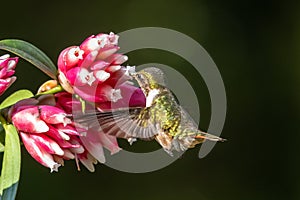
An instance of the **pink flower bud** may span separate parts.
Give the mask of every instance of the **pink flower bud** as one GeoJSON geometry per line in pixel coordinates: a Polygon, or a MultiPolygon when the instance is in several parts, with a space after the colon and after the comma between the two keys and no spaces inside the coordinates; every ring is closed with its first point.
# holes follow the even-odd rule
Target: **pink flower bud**
{"type": "Polygon", "coordinates": [[[71,48],[69,50],[66,54],[66,56],[65,60],[66,58],[65,62],[66,60],[66,65],[71,67],[76,65],[79,61],[83,59],[83,57],[84,51],[82,50],[78,47],[75,47],[71,48]]]}
{"type": "Polygon", "coordinates": [[[119,47],[117,46],[113,46],[111,47],[107,47],[100,50],[98,55],[97,58],[97,59],[101,60],[105,60],[106,59],[110,56],[117,52],[119,49],[119,47]]]}
{"type": "Polygon", "coordinates": [[[70,119],[66,117],[66,113],[62,110],[58,108],[53,106],[43,105],[38,107],[40,114],[40,118],[46,122],[46,123],[53,124],[57,124],[61,123],[65,125],[71,123],[71,121],[70,119]]]}
{"type": "Polygon", "coordinates": [[[43,134],[36,135],[32,133],[30,137],[42,148],[47,152],[50,154],[55,154],[61,156],[65,155],[64,154],[64,152],[56,142],[45,135],[43,134]]]}
{"type": "Polygon", "coordinates": [[[61,132],[63,132],[69,135],[78,136],[82,135],[81,134],[77,132],[77,131],[74,126],[70,125],[63,126],[63,124],[57,124],[56,127],[57,130],[61,132]]]}
{"type": "Polygon", "coordinates": [[[0,95],[2,95],[6,90],[16,79],[16,77],[15,76],[11,76],[15,73],[15,70],[14,70],[18,62],[18,58],[17,57],[13,58],[9,58],[11,57],[7,54],[0,57],[0,95]]]}
{"type": "MultiPolygon", "coordinates": [[[[72,159],[77,158],[76,155],[87,154],[86,150],[79,137],[81,135],[75,128],[71,119],[67,117],[65,111],[57,107],[48,105],[35,105],[35,101],[31,101],[29,98],[25,100],[21,101],[14,105],[9,112],[12,122],[15,126],[20,134],[26,149],[30,153],[33,158],[43,165],[50,168],[51,172],[57,170],[61,163],[63,163],[62,159],[72,159]]],[[[69,97],[59,95],[65,99],[69,99],[69,97]]]]}
{"type": "Polygon", "coordinates": [[[81,49],[87,54],[93,51],[97,51],[102,47],[103,47],[102,41],[101,38],[96,37],[93,35],[91,36],[84,41],[80,46],[81,49]]]}
{"type": "Polygon", "coordinates": [[[59,70],[64,71],[64,72],[77,64],[78,64],[79,61],[83,59],[83,57],[84,51],[79,48],[81,47],[73,46],[71,47],[69,47],[62,51],[59,57],[60,57],[58,65],[59,69],[59,70]]]}
{"type": "Polygon", "coordinates": [[[103,70],[110,65],[110,63],[100,60],[98,61],[93,63],[93,66],[92,64],[90,68],[92,71],[97,70],[103,70]]]}
{"type": "Polygon", "coordinates": [[[25,147],[32,157],[41,164],[49,168],[50,168],[51,172],[56,171],[58,171],[58,167],[61,165],[54,161],[53,156],[38,145],[36,141],[28,134],[26,133],[20,132],[21,137],[25,147]]]}
{"type": "Polygon", "coordinates": [[[119,54],[114,54],[110,56],[105,60],[108,62],[112,64],[113,65],[120,65],[127,61],[128,59],[129,58],[125,55],[119,54]]]}
{"type": "Polygon", "coordinates": [[[26,108],[20,111],[15,113],[12,117],[12,121],[17,129],[20,131],[24,132],[35,133],[44,133],[48,131],[50,129],[49,128],[45,121],[41,120],[39,116],[39,110],[37,106],[33,106],[27,107],[26,105],[26,108]]]}

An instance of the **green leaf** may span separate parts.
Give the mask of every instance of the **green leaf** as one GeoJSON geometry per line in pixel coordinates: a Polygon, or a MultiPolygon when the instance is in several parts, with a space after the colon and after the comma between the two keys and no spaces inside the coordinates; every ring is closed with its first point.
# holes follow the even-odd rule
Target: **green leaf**
{"type": "Polygon", "coordinates": [[[56,67],[48,56],[39,49],[33,45],[25,41],[16,39],[6,39],[0,41],[0,49],[2,49],[10,52],[15,54],[20,57],[26,60],[38,68],[49,76],[54,79],[56,79],[57,69],[56,67]]]}
{"type": "Polygon", "coordinates": [[[16,195],[18,186],[18,182],[14,184],[10,187],[4,190],[2,196],[0,196],[0,200],[15,200],[16,195]]]}
{"type": "MultiPolygon", "coordinates": [[[[5,141],[5,149],[3,158],[1,175],[0,180],[0,195],[3,195],[3,191],[10,188],[11,187],[19,181],[21,164],[21,159],[20,142],[18,134],[16,128],[11,124],[7,125],[5,125],[4,128],[6,132],[5,141]]],[[[16,193],[16,189],[14,189],[14,193],[16,193]]]]}
{"type": "Polygon", "coordinates": [[[5,147],[0,141],[0,152],[3,152],[5,148],[5,147]]]}
{"type": "Polygon", "coordinates": [[[2,124],[0,124],[0,153],[3,152],[5,148],[4,148],[5,134],[5,130],[3,128],[2,124]]]}
{"type": "Polygon", "coordinates": [[[16,103],[21,100],[33,97],[34,96],[31,91],[27,90],[23,89],[25,90],[20,90],[15,92],[5,99],[0,105],[0,109],[2,109],[10,106],[16,103]]]}

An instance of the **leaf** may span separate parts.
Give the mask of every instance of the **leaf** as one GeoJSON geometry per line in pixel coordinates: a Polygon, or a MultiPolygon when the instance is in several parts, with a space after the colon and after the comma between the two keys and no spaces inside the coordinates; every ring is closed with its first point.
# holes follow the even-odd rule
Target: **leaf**
{"type": "Polygon", "coordinates": [[[19,90],[15,92],[5,99],[0,105],[0,109],[2,109],[10,106],[16,103],[21,100],[33,97],[34,96],[31,91],[27,90],[23,89],[25,90],[19,90]]]}
{"type": "MultiPolygon", "coordinates": [[[[13,185],[17,183],[18,183],[20,175],[21,161],[20,141],[19,138],[16,128],[11,124],[7,125],[5,125],[4,128],[6,132],[5,141],[5,149],[3,158],[1,175],[0,180],[0,195],[3,195],[3,191],[10,188],[10,187],[14,187],[13,185]]],[[[14,196],[16,192],[16,189],[12,188],[14,194],[9,196],[14,196]]]]}
{"type": "Polygon", "coordinates": [[[3,128],[2,124],[0,124],[0,153],[2,153],[4,151],[5,147],[4,148],[5,134],[5,130],[3,128]]]}
{"type": "Polygon", "coordinates": [[[48,56],[39,49],[33,45],[25,41],[16,39],[6,39],[0,41],[0,49],[2,49],[10,52],[15,54],[20,57],[26,60],[38,68],[49,76],[54,79],[56,79],[57,69],[56,67],[48,56]]]}
{"type": "Polygon", "coordinates": [[[0,196],[0,200],[14,200],[16,196],[18,186],[18,182],[14,184],[10,187],[4,190],[2,196],[0,196]]]}
{"type": "Polygon", "coordinates": [[[3,152],[5,148],[5,147],[1,142],[0,144],[0,152],[3,152]]]}

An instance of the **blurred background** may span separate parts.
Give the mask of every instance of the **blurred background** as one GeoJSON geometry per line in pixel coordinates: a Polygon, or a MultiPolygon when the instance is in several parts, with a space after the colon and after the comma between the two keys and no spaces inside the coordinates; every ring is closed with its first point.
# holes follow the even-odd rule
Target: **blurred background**
{"type": "MultiPolygon", "coordinates": [[[[95,173],[90,173],[83,166],[80,172],[76,171],[75,161],[68,161],[65,166],[59,169],[59,173],[50,173],[48,169],[39,165],[22,147],[22,170],[17,199],[75,199],[182,199],[221,200],[300,199],[300,172],[299,146],[300,96],[299,90],[300,58],[300,4],[295,1],[247,0],[243,1],[197,0],[192,1],[168,0],[163,1],[155,0],[148,1],[138,0],[108,1],[38,1],[29,0],[25,1],[1,1],[1,19],[0,39],[11,38],[19,38],[30,42],[44,51],[55,63],[60,51],[69,46],[80,44],[88,35],[112,31],[116,33],[135,28],[151,26],[168,28],[184,33],[201,44],[214,60],[221,74],[226,88],[227,98],[227,116],[222,136],[229,140],[225,143],[217,144],[211,153],[203,159],[198,158],[199,146],[185,153],[183,157],[167,167],[155,172],[140,174],[133,174],[117,171],[104,165],[97,165],[95,173]]],[[[189,75],[189,63],[174,54],[157,50],[146,49],[129,53],[129,64],[136,65],[149,62],[162,63],[181,70],[184,75],[189,75]]],[[[1,98],[18,89],[25,88],[35,91],[48,77],[25,61],[20,61],[17,68],[18,80],[1,98]]],[[[190,81],[196,92],[201,109],[200,127],[206,131],[210,117],[210,101],[206,86],[201,77],[192,76],[190,81]]],[[[145,144],[140,142],[129,149],[136,151],[143,151],[147,148],[158,148],[157,144],[152,142],[145,144]]],[[[124,141],[119,141],[125,148],[129,148],[124,141]]]]}

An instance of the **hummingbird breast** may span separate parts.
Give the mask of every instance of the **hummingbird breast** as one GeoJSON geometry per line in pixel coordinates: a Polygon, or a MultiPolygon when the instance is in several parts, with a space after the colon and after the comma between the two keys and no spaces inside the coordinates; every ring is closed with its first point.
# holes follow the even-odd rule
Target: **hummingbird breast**
{"type": "MultiPolygon", "coordinates": [[[[152,100],[151,104],[151,108],[152,114],[155,118],[154,121],[158,124],[160,129],[167,134],[171,136],[175,135],[179,124],[181,119],[180,112],[180,108],[173,96],[167,89],[164,89],[158,92],[157,93],[158,90],[151,92],[156,95],[152,97],[147,96],[147,100],[152,100]]],[[[151,93],[150,91],[149,94],[151,93]]]]}
{"type": "Polygon", "coordinates": [[[153,103],[154,99],[156,98],[160,91],[158,90],[160,89],[153,89],[149,91],[147,96],[146,99],[146,107],[150,107],[153,103]]]}
{"type": "Polygon", "coordinates": [[[163,147],[168,153],[173,150],[182,151],[195,146],[195,144],[203,142],[203,140],[196,141],[194,137],[197,133],[198,129],[196,125],[192,119],[177,102],[174,97],[172,93],[167,89],[163,89],[153,98],[151,107],[151,115],[153,116],[153,120],[158,126],[158,131],[156,139],[163,147]]]}

